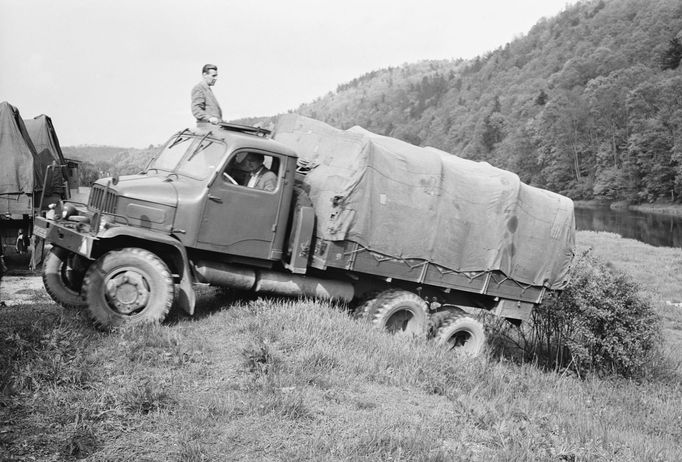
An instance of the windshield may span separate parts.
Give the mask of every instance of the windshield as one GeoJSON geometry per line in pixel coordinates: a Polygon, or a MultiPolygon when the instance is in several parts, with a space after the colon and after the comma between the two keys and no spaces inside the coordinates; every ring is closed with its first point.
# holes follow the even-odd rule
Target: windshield
{"type": "Polygon", "coordinates": [[[187,133],[180,133],[168,143],[159,155],[149,166],[146,171],[157,170],[170,172],[191,177],[197,179],[206,179],[212,174],[218,166],[226,149],[225,145],[222,141],[187,133]]]}

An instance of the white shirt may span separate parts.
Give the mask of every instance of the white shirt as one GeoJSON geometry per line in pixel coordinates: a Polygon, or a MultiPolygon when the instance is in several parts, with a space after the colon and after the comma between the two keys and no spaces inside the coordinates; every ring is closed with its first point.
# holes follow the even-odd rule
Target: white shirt
{"type": "Polygon", "coordinates": [[[247,184],[247,187],[251,188],[255,187],[259,178],[262,174],[264,170],[264,166],[262,164],[260,167],[250,174],[250,176],[249,180],[247,184]]]}

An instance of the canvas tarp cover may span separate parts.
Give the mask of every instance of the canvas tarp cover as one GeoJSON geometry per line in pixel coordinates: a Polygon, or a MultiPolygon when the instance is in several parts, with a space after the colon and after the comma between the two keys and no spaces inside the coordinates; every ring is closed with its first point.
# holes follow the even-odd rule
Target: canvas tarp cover
{"type": "Polygon", "coordinates": [[[42,168],[34,147],[17,108],[6,102],[0,102],[0,194],[10,194],[33,193],[35,189],[42,189],[44,168],[42,168]]]}
{"type": "Polygon", "coordinates": [[[25,119],[24,122],[26,129],[38,155],[43,163],[48,161],[48,164],[55,160],[60,166],[65,163],[63,155],[54,127],[50,118],[44,114],[31,119],[25,119]]]}
{"type": "Polygon", "coordinates": [[[45,115],[41,115],[31,119],[25,119],[24,122],[27,132],[34,146],[40,166],[41,171],[48,175],[45,194],[49,195],[60,189],[66,179],[61,167],[48,171],[47,167],[54,162],[60,166],[65,164],[65,160],[53,125],[51,119],[45,115]]]}
{"type": "Polygon", "coordinates": [[[319,121],[292,114],[280,116],[273,133],[274,139],[297,152],[300,158],[318,164],[304,177],[316,214],[318,235],[329,240],[351,240],[377,253],[397,258],[425,260],[454,271],[474,272],[498,270],[519,283],[554,288],[564,287],[573,251],[575,226],[572,201],[564,196],[523,184],[516,175],[485,163],[468,160],[431,148],[422,148],[391,138],[374,134],[356,126],[344,132],[319,121]]]}

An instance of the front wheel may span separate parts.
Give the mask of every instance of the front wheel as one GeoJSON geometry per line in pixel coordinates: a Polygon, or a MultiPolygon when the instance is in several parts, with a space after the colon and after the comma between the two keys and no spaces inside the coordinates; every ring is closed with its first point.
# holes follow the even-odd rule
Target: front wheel
{"type": "Polygon", "coordinates": [[[84,278],[83,289],[90,313],[95,322],[105,330],[126,325],[154,323],[159,323],[164,320],[169,311],[174,299],[174,286],[171,274],[166,264],[154,254],[141,248],[126,248],[106,253],[90,266],[84,278]]]}
{"type": "Polygon", "coordinates": [[[51,248],[46,257],[43,265],[42,278],[46,291],[55,302],[65,308],[80,309],[86,306],[85,300],[81,295],[81,288],[84,274],[84,269],[79,270],[75,268],[76,255],[72,253],[68,254],[65,253],[60,256],[51,248]]]}

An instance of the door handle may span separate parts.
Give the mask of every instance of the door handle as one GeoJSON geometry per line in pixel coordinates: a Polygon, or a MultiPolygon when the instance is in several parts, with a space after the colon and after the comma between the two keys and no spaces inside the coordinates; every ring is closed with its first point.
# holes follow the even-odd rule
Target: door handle
{"type": "Polygon", "coordinates": [[[208,197],[211,200],[218,203],[223,203],[223,199],[218,196],[213,195],[209,194],[208,197]]]}

